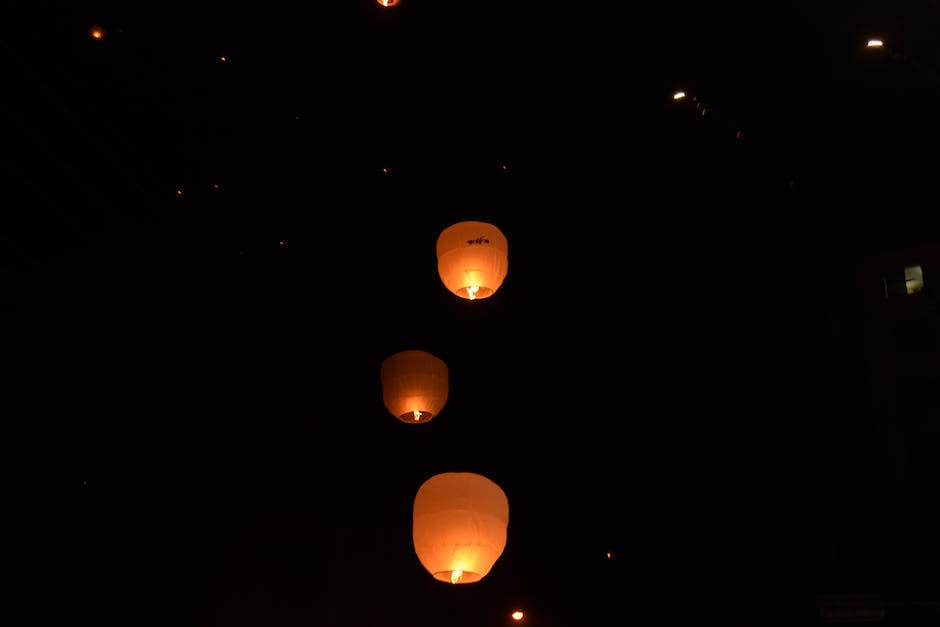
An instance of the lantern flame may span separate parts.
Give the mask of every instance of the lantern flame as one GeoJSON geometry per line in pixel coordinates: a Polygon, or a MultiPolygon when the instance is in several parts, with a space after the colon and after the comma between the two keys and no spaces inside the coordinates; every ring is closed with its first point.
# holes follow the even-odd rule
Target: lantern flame
{"type": "Polygon", "coordinates": [[[479,290],[479,286],[475,285],[471,286],[467,286],[468,299],[470,300],[474,300],[476,296],[477,291],[479,290]]]}
{"type": "Polygon", "coordinates": [[[416,409],[413,412],[415,422],[420,421],[422,413],[421,411],[416,409]]]}
{"type": "Polygon", "coordinates": [[[460,583],[462,579],[463,575],[463,570],[457,569],[452,571],[451,576],[451,583],[456,584],[460,583]]]}

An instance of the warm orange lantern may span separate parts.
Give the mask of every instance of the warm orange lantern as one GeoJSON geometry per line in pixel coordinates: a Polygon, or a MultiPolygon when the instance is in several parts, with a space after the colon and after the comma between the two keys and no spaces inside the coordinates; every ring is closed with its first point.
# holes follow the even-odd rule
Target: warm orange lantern
{"type": "Polygon", "coordinates": [[[487,575],[506,546],[509,510],[507,497],[501,488],[491,480],[481,475],[468,472],[446,472],[431,477],[421,485],[414,500],[413,521],[413,542],[416,553],[422,565],[436,580],[456,584],[477,582],[487,575]]]}
{"type": "Polygon", "coordinates": [[[472,221],[465,221],[454,224],[443,230],[438,237],[436,249],[437,253],[439,275],[446,288],[459,297],[470,300],[482,299],[492,296],[501,285],[508,272],[508,242],[503,233],[495,226],[486,222],[472,221]]]}
{"type": "Polygon", "coordinates": [[[447,365],[439,358],[425,351],[419,350],[405,350],[386,358],[381,365],[381,378],[384,404],[389,411],[403,422],[415,424],[427,422],[440,413],[447,401],[449,374],[447,365]]]}
{"type": "Polygon", "coordinates": [[[400,2],[400,0],[377,0],[378,4],[379,4],[385,7],[390,7],[397,6],[400,2]]]}

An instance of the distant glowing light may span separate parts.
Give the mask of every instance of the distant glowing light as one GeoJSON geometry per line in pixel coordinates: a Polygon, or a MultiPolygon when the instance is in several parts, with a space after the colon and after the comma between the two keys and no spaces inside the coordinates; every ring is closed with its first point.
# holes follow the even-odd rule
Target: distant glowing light
{"type": "Polygon", "coordinates": [[[227,60],[227,56],[223,55],[222,54],[219,58],[221,62],[225,63],[228,59],[227,60]]]}
{"type": "Polygon", "coordinates": [[[106,31],[101,27],[96,25],[89,28],[88,33],[90,37],[96,40],[102,40],[106,35],[106,31]]]}
{"type": "Polygon", "coordinates": [[[395,6],[399,4],[400,0],[377,0],[378,4],[379,4],[384,7],[391,7],[395,6]]]}
{"type": "Polygon", "coordinates": [[[286,241],[284,240],[279,240],[279,245],[283,247],[284,246],[286,246],[286,241]]]}
{"type": "Polygon", "coordinates": [[[682,99],[686,97],[686,93],[683,91],[678,91],[673,94],[673,98],[674,100],[678,100],[682,99]]]}
{"type": "Polygon", "coordinates": [[[874,38],[868,40],[867,45],[868,48],[882,48],[884,44],[883,45],[883,40],[874,38]]]}
{"type": "Polygon", "coordinates": [[[609,559],[611,559],[612,555],[609,551],[608,553],[607,551],[606,556],[609,559]]]}
{"type": "Polygon", "coordinates": [[[524,613],[520,610],[516,610],[511,613],[511,618],[516,621],[521,621],[524,617],[524,613]]]}
{"type": "Polygon", "coordinates": [[[176,194],[177,196],[181,196],[183,195],[183,191],[182,188],[177,188],[176,190],[176,194]]]}

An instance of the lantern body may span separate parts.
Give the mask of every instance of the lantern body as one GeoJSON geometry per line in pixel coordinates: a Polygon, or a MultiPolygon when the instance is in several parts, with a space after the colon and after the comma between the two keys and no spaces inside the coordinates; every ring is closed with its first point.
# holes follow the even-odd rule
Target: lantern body
{"type": "Polygon", "coordinates": [[[484,299],[493,295],[502,283],[508,273],[508,242],[503,233],[492,224],[476,221],[464,221],[452,225],[441,232],[438,238],[436,247],[439,275],[445,287],[451,292],[462,298],[470,300],[484,299]]]}
{"type": "Polygon", "coordinates": [[[506,495],[496,483],[479,474],[464,472],[448,472],[433,476],[422,484],[415,497],[413,516],[413,542],[416,553],[422,565],[437,580],[452,583],[474,583],[486,576],[502,553],[506,545],[509,508],[506,495]]]}
{"type": "Polygon", "coordinates": [[[384,404],[390,413],[406,423],[424,423],[438,415],[445,405],[448,397],[449,373],[447,365],[439,358],[425,351],[419,350],[405,350],[388,357],[382,362],[380,374],[381,378],[384,404]]]}

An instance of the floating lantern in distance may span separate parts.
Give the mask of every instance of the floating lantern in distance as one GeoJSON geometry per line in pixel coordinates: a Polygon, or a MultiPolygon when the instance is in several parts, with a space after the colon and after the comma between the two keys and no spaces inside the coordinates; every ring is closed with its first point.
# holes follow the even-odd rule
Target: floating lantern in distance
{"type": "Polygon", "coordinates": [[[464,221],[452,225],[441,232],[436,245],[439,275],[445,287],[451,292],[462,298],[469,300],[485,299],[493,295],[502,283],[508,273],[508,243],[504,234],[493,224],[476,221],[464,221]]]}
{"type": "Polygon", "coordinates": [[[422,565],[436,580],[456,584],[476,583],[487,575],[504,550],[506,544],[509,510],[507,496],[496,483],[484,476],[468,472],[446,472],[432,476],[421,485],[414,500],[413,519],[413,542],[416,553],[422,565]]]}
{"type": "Polygon", "coordinates": [[[377,0],[378,4],[384,7],[390,7],[397,6],[400,2],[400,0],[377,0]]]}
{"type": "Polygon", "coordinates": [[[447,365],[439,358],[425,351],[419,350],[405,350],[390,356],[382,362],[380,373],[384,403],[389,412],[403,422],[414,424],[427,422],[440,413],[446,403],[448,396],[449,371],[447,365]]]}

